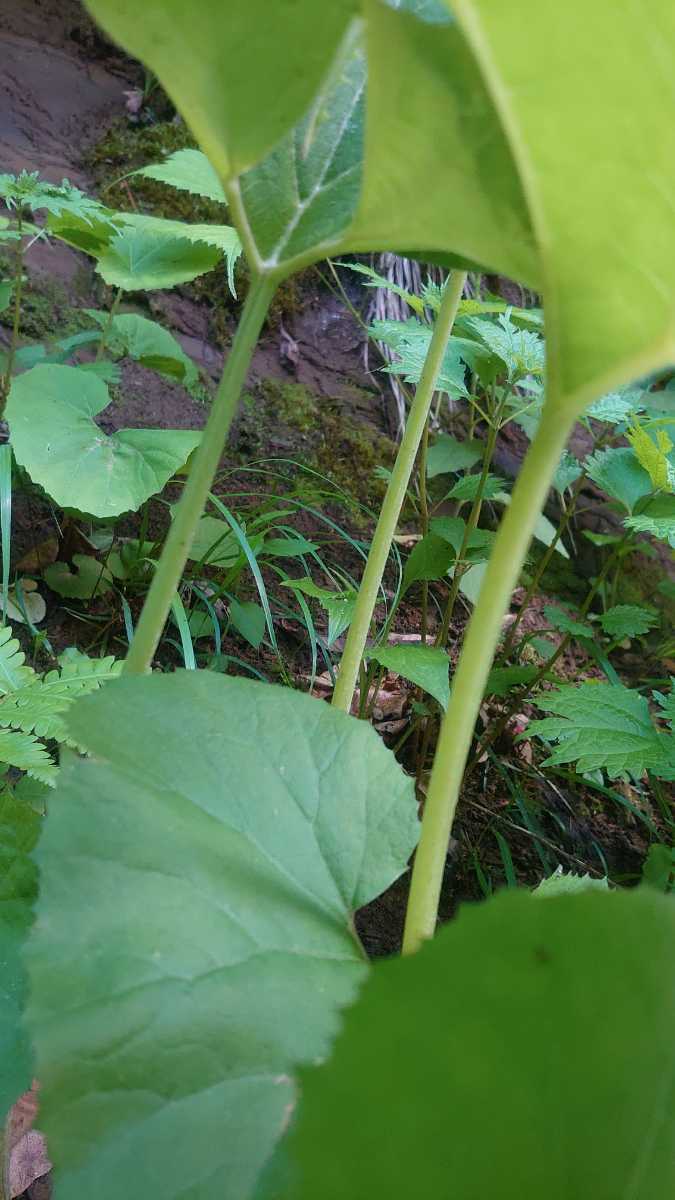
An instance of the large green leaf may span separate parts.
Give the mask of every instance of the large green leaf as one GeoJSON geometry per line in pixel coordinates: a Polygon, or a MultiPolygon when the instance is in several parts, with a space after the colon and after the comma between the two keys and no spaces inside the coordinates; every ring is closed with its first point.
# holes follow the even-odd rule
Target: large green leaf
{"type": "Polygon", "coordinates": [[[353,250],[417,248],[421,251],[449,251],[536,285],[540,282],[537,251],[523,191],[506,137],[481,74],[457,24],[430,24],[405,11],[395,11],[378,0],[365,0],[368,68],[368,94],[363,192],[357,214],[345,240],[353,250]]]}
{"type": "Polygon", "coordinates": [[[300,1117],[288,1147],[298,1172],[276,1200],[343,1200],[347,1197],[392,1200],[498,1197],[502,1200],[569,1200],[573,1198],[655,1200],[675,1191],[675,1045],[671,1031],[675,998],[675,907],[670,899],[645,890],[629,895],[587,890],[577,894],[537,899],[522,893],[508,893],[465,911],[417,955],[376,965],[355,1007],[348,1014],[332,1060],[314,1072],[303,1072],[300,1117]]]}
{"type": "Polygon", "coordinates": [[[78,702],[67,719],[72,737],[96,757],[65,766],[38,856],[42,875],[39,919],[30,950],[31,1020],[44,1096],[41,1118],[57,1168],[61,1200],[95,1193],[103,1199],[158,1197],[241,1199],[250,1195],[258,1174],[287,1122],[294,1098],[292,1067],[325,1057],[336,1029],[338,1008],[353,998],[366,966],[354,934],[351,915],[401,873],[416,840],[417,818],[412,786],[370,727],[312,698],[266,684],[193,671],[113,682],[102,692],[78,702]]]}
{"type": "MultiPolygon", "coordinates": [[[[606,0],[569,0],[562,4],[545,4],[537,0],[455,0],[452,6],[471,46],[510,143],[524,185],[541,255],[547,318],[548,377],[553,397],[576,407],[618,383],[628,381],[675,359],[675,224],[672,217],[675,188],[675,128],[672,117],[672,78],[675,49],[675,7],[670,0],[653,0],[649,7],[606,0]]],[[[502,177],[493,175],[493,189],[501,196],[502,177]]]]}
{"type": "Polygon", "coordinates": [[[188,5],[184,0],[145,0],[141,6],[132,0],[87,0],[87,7],[111,36],[153,70],[190,126],[224,180],[255,164],[305,112],[331,63],[335,49],[359,6],[356,0],[333,0],[327,5],[317,5],[314,0],[296,0],[292,3],[270,4],[268,0],[204,0],[188,5]]]}
{"type": "Polygon", "coordinates": [[[26,992],[26,982],[20,956],[21,947],[31,922],[32,906],[37,894],[37,869],[28,856],[37,841],[41,819],[30,806],[17,800],[8,789],[0,793],[0,1063],[0,1128],[3,1124],[7,1110],[30,1085],[32,1069],[32,1057],[28,1040],[20,1019],[26,992]]]}
{"type": "Polygon", "coordinates": [[[349,49],[311,113],[290,132],[266,159],[240,178],[239,187],[249,237],[248,251],[260,269],[290,271],[298,260],[322,257],[339,244],[340,236],[349,224],[357,201],[361,179],[365,77],[365,62],[358,39],[349,49]]]}
{"type": "Polygon", "coordinates": [[[169,479],[184,463],[199,441],[201,432],[188,430],[138,429],[121,430],[110,436],[105,435],[93,419],[111,402],[105,384],[94,375],[69,366],[47,365],[35,367],[14,379],[6,408],[15,457],[35,482],[44,488],[58,504],[101,517],[115,516],[138,507],[153,494],[161,490],[169,479]]]}

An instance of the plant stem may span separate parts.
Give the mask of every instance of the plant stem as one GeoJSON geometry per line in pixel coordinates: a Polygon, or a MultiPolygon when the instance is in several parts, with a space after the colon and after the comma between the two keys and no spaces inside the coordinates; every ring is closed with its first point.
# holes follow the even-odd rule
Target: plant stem
{"type": "MultiPolygon", "coordinates": [[[[429,531],[429,513],[426,475],[429,434],[429,419],[427,415],[420,447],[418,468],[419,478],[420,526],[422,537],[426,536],[429,531]]],[[[421,643],[426,645],[428,625],[428,610],[429,588],[428,581],[424,580],[422,584],[421,631],[421,643]]]]}
{"type": "Polygon", "coordinates": [[[416,854],[407,911],[403,947],[404,955],[416,951],[424,939],[433,936],[450,833],[472,736],[505,613],[529,546],[535,525],[572,425],[572,417],[554,409],[545,409],[539,429],[524,462],[509,506],[501,523],[476,607],[469,625],[452,687],[451,701],[443,720],[424,810],[420,842],[416,854]]]}
{"type": "Polygon", "coordinates": [[[96,353],[95,360],[98,363],[101,359],[105,350],[115,316],[117,312],[122,296],[122,288],[118,288],[115,294],[105,323],[102,330],[96,353]]]}
{"type": "Polygon", "coordinates": [[[445,351],[453,326],[466,279],[466,272],[453,272],[447,283],[429,346],[422,373],[410,411],[371,545],[344,650],[332,702],[335,707],[349,712],[379,590],[408,485],[424,430],[445,351]]]}
{"type": "Polygon", "coordinates": [[[140,674],[149,669],[166,621],[174,595],[182,574],[198,522],[201,516],[238,403],[241,390],[262,325],[275,289],[275,283],[265,275],[253,279],[236,333],[202,438],[196,451],[184,491],[175,513],[155,574],[148,592],[124,666],[124,672],[140,674]]]}
{"type": "Polygon", "coordinates": [[[3,380],[0,413],[0,419],[4,416],[5,407],[11,384],[12,375],[19,334],[21,311],[23,276],[24,251],[21,213],[17,214],[17,231],[19,235],[14,283],[14,299],[12,332],[5,373],[3,380]]]}

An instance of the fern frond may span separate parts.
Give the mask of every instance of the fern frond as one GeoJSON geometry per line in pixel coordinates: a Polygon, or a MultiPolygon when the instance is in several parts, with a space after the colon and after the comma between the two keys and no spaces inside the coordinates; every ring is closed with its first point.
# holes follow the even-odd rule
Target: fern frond
{"type": "Polygon", "coordinates": [[[34,735],[2,728],[0,732],[0,762],[21,770],[40,782],[51,787],[55,785],[58,769],[48,753],[34,735]]]}
{"type": "Polygon", "coordinates": [[[12,630],[10,626],[2,626],[0,630],[0,695],[5,695],[15,691],[29,683],[36,678],[36,674],[31,667],[25,665],[25,654],[21,651],[19,641],[12,637],[12,630]]]}
{"type": "Polygon", "coordinates": [[[41,680],[36,677],[27,685],[0,700],[0,727],[8,727],[62,742],[68,742],[68,736],[62,715],[77,698],[97,689],[103,683],[119,675],[122,665],[111,656],[98,660],[83,656],[67,662],[60,668],[50,672],[41,680]]]}

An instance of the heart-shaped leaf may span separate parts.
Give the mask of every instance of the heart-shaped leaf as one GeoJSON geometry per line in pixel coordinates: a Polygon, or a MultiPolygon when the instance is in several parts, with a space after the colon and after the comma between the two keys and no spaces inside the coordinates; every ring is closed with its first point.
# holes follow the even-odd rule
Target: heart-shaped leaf
{"type": "Polygon", "coordinates": [[[371,728],[312,698],[270,685],[193,671],[111,682],[106,691],[78,702],[68,716],[69,732],[96,757],[66,764],[38,855],[41,871],[40,919],[30,946],[32,1028],[44,1092],[42,1124],[57,1168],[62,1200],[96,1191],[103,1200],[120,1195],[147,1200],[148,1188],[166,1198],[246,1198],[288,1119],[294,1100],[293,1065],[325,1057],[336,1028],[337,1009],[353,998],[366,967],[354,934],[351,915],[402,872],[415,842],[418,824],[412,786],[371,728]]]}
{"type": "Polygon", "coordinates": [[[569,1200],[573,1196],[646,1200],[671,1194],[675,1188],[675,1110],[673,1034],[675,907],[670,899],[645,889],[631,895],[584,889],[580,893],[540,898],[512,892],[465,910],[416,955],[376,965],[346,1023],[329,1064],[302,1075],[301,1114],[287,1150],[296,1169],[289,1185],[273,1192],[277,1200],[343,1200],[347,1197],[394,1200],[422,1197],[500,1197],[504,1200],[569,1200]]]}
{"type": "Polygon", "coordinates": [[[449,697],[449,657],[443,649],[420,644],[377,647],[367,650],[367,657],[418,685],[437,700],[443,708],[447,708],[449,697]]]}
{"type": "Polygon", "coordinates": [[[92,599],[94,595],[100,596],[110,591],[112,584],[112,575],[105,565],[92,556],[75,553],[72,566],[68,563],[58,561],[46,567],[43,573],[45,581],[51,589],[61,596],[86,600],[92,599]]]}
{"type": "Polygon", "coordinates": [[[111,403],[105,384],[94,375],[69,366],[46,365],[35,367],[13,380],[6,411],[15,457],[35,482],[44,488],[59,505],[103,517],[111,517],[137,508],[150,496],[161,490],[169,479],[185,462],[201,438],[199,431],[139,429],[121,430],[110,436],[104,434],[93,418],[111,403]]]}
{"type": "Polygon", "coordinates": [[[184,237],[170,238],[139,228],[128,227],[116,235],[99,256],[97,269],[107,284],[126,290],[148,290],[172,287],[179,283],[188,282],[200,275],[213,269],[219,260],[218,249],[201,241],[195,243],[184,237]]]}

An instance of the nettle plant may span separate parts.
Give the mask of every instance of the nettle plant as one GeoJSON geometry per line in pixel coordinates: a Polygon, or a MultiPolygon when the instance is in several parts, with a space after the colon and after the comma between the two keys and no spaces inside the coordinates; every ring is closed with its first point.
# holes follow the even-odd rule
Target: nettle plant
{"type": "Polygon", "coordinates": [[[448,840],[470,742],[506,608],[573,423],[593,401],[634,378],[665,368],[675,358],[673,193],[675,165],[671,114],[655,100],[655,80],[670,87],[675,9],[657,0],[648,13],[600,0],[593,6],[466,0],[391,5],[374,0],[272,5],[254,0],[199,4],[90,0],[104,28],[155,72],[192,128],[220,181],[248,261],[252,280],[237,335],[127,657],[122,678],[74,705],[65,719],[69,737],[91,755],[65,765],[36,853],[41,878],[36,920],[23,950],[37,883],[23,853],[35,838],[17,835],[2,908],[4,1097],[9,1104],[35,1072],[43,1084],[43,1119],[62,1195],[206,1197],[216,1188],[227,1197],[463,1195],[648,1197],[672,1191],[672,903],[653,891],[499,896],[461,916],[413,956],[433,932],[448,840]],[[332,707],[287,689],[197,671],[147,677],[223,447],[252,350],[274,290],[290,273],[326,256],[383,248],[443,261],[455,268],[443,295],[354,610],[332,707]],[[546,396],[539,424],[494,542],[443,719],[420,832],[411,782],[367,724],[347,716],[385,563],[470,265],[490,266],[543,293],[547,328],[546,396]],[[402,959],[369,968],[354,932],[353,913],[403,872],[417,842],[402,959]],[[343,1008],[351,1002],[334,1054],[329,1058],[343,1008]]]}

